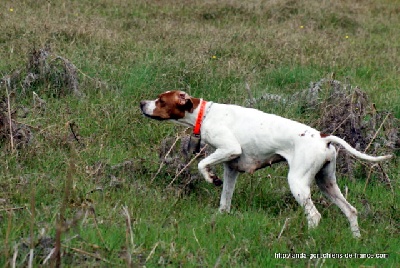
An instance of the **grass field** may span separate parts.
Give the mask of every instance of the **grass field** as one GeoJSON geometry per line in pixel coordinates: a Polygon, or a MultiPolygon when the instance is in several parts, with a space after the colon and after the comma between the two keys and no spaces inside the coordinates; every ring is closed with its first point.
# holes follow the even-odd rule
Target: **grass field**
{"type": "MultiPolygon", "coordinates": [[[[54,63],[57,55],[76,65],[81,95],[64,94],[65,85],[49,80],[38,82],[24,92],[21,80],[9,88],[3,82],[1,88],[2,107],[8,103],[6,88],[16,93],[10,101],[11,110],[25,107],[29,112],[26,117],[16,117],[16,121],[31,126],[33,137],[27,146],[17,150],[5,137],[0,137],[0,265],[4,267],[48,266],[81,267],[142,267],[389,267],[397,267],[400,262],[399,161],[395,158],[386,164],[391,189],[372,176],[368,182],[364,175],[351,180],[346,174],[339,176],[338,183],[342,189],[349,188],[348,199],[358,210],[362,239],[353,240],[346,218],[337,207],[327,202],[316,188],[312,196],[322,216],[321,225],[309,232],[303,211],[292,197],[285,178],[288,168],[281,164],[239,178],[234,196],[232,213],[226,216],[217,213],[221,189],[200,180],[190,192],[182,191],[178,182],[168,187],[175,175],[162,169],[157,173],[160,165],[158,152],[161,140],[166,137],[173,137],[184,129],[171,124],[155,122],[140,115],[139,100],[152,99],[164,90],[181,89],[195,96],[218,102],[244,105],[249,97],[245,84],[249,85],[253,98],[268,93],[289,96],[308,87],[310,82],[334,75],[339,80],[346,80],[365,91],[378,110],[391,111],[396,118],[400,119],[400,2],[391,0],[339,1],[250,0],[132,1],[125,0],[67,1],[2,0],[0,4],[0,77],[7,78],[16,71],[26,71],[28,55],[46,46],[51,48],[50,60],[54,63]],[[279,253],[298,253],[300,258],[279,259],[279,253]],[[54,247],[61,250],[60,258],[46,259],[54,247]],[[45,108],[36,106],[32,90],[45,102],[45,108]],[[379,255],[361,256],[355,254],[388,254],[382,260],[379,255]]],[[[256,108],[311,124],[314,115],[293,105],[289,107],[258,102],[256,108]]],[[[0,131],[7,124],[0,120],[0,131]]]]}

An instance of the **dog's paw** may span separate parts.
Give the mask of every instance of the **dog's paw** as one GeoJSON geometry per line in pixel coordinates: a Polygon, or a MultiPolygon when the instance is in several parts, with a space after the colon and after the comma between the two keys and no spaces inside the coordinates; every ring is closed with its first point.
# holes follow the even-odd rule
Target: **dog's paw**
{"type": "Polygon", "coordinates": [[[216,186],[220,186],[224,183],[223,182],[221,179],[217,178],[215,179],[213,179],[213,184],[216,186]]]}
{"type": "Polygon", "coordinates": [[[354,238],[358,239],[361,238],[360,230],[359,229],[357,221],[356,223],[352,223],[350,227],[354,238]]]}
{"type": "Polygon", "coordinates": [[[220,179],[215,174],[211,173],[209,173],[213,183],[215,186],[221,186],[223,183],[224,182],[220,179]]]}
{"type": "Polygon", "coordinates": [[[220,207],[218,211],[220,214],[229,214],[230,212],[230,208],[222,207],[220,207]]]}
{"type": "Polygon", "coordinates": [[[308,225],[309,229],[312,229],[317,227],[319,223],[321,218],[321,214],[315,209],[315,210],[311,212],[311,213],[307,215],[308,221],[308,225]]]}

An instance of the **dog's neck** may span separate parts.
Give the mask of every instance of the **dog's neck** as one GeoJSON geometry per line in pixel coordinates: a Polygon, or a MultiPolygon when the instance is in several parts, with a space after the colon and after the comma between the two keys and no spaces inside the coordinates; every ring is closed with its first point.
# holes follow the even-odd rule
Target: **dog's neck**
{"type": "MultiPolygon", "coordinates": [[[[172,121],[178,124],[193,128],[195,125],[200,112],[201,102],[204,100],[197,98],[191,98],[191,100],[193,104],[193,110],[192,112],[188,111],[185,112],[185,116],[184,117],[180,119],[174,120],[172,121]]],[[[207,102],[205,108],[203,120],[209,108],[212,103],[211,102],[207,102]]]]}

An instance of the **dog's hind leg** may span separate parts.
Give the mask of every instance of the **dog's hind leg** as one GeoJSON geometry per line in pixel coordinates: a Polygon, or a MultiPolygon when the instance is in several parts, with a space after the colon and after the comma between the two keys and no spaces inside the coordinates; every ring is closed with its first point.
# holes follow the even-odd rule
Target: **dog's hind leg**
{"type": "Polygon", "coordinates": [[[290,189],[297,202],[304,208],[306,216],[308,221],[308,225],[309,229],[316,227],[319,223],[321,216],[311,199],[311,192],[310,187],[312,180],[313,182],[312,176],[309,171],[301,172],[301,169],[294,168],[289,171],[288,178],[290,189]]]}
{"type": "Polygon", "coordinates": [[[233,194],[235,187],[236,180],[238,176],[238,171],[231,169],[227,163],[224,163],[224,171],[223,184],[223,188],[220,201],[220,206],[219,210],[221,213],[224,212],[230,212],[231,202],[233,194]]]}
{"type": "Polygon", "coordinates": [[[336,182],[335,170],[336,166],[336,161],[335,156],[331,161],[326,163],[322,168],[316,175],[316,182],[321,191],[334,203],[338,206],[348,219],[350,223],[350,227],[354,237],[360,237],[360,231],[358,226],[357,215],[357,210],[349,203],[347,201],[341,192],[336,182]]]}

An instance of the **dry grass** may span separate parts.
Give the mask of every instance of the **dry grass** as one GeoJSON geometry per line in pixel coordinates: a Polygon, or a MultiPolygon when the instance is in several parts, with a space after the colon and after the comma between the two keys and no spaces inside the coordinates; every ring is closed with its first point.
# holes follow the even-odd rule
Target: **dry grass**
{"type": "MultiPolygon", "coordinates": [[[[172,1],[168,3],[129,2],[99,1],[88,5],[77,2],[59,5],[53,4],[37,5],[33,0],[14,6],[14,12],[2,12],[6,22],[2,25],[3,30],[9,32],[7,46],[11,57],[26,54],[31,47],[24,44],[22,39],[12,38],[22,34],[30,39],[36,44],[52,43],[57,51],[73,52],[77,48],[90,44],[91,55],[99,57],[103,50],[100,46],[110,48],[108,52],[112,54],[111,46],[128,46],[123,55],[114,55],[114,61],[129,55],[133,60],[145,48],[149,48],[153,51],[161,51],[164,55],[176,58],[193,66],[203,63],[215,54],[224,59],[221,67],[242,68],[254,60],[263,67],[269,67],[283,60],[297,64],[325,63],[330,65],[339,66],[353,58],[364,61],[373,61],[377,64],[393,65],[396,60],[396,50],[389,47],[385,53],[371,55],[371,46],[383,40],[374,38],[380,28],[394,45],[398,37],[389,26],[398,23],[397,10],[390,1],[371,1],[367,4],[342,1],[333,3],[326,1],[289,1],[232,1],[228,4],[215,1],[191,1],[190,5],[172,1]],[[254,58],[249,58],[249,50],[253,51],[254,58]],[[238,42],[245,44],[238,46],[238,42]]],[[[1,9],[5,11],[9,8],[3,2],[1,9]]]]}

